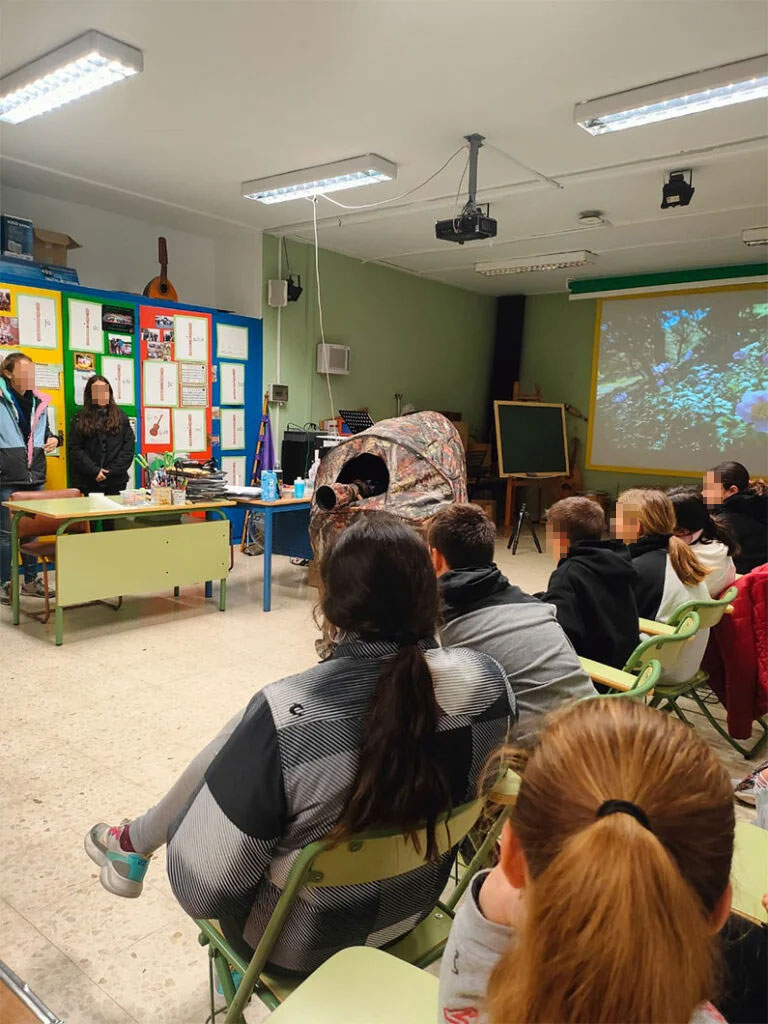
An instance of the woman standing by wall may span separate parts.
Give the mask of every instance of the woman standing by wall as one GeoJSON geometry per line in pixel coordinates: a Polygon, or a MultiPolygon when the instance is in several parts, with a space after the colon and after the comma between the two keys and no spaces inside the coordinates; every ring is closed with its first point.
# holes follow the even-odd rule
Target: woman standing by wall
{"type": "MultiPolygon", "coordinates": [[[[13,352],[0,363],[0,503],[8,500],[13,492],[21,490],[38,490],[44,488],[47,474],[46,456],[54,452],[58,445],[58,438],[50,432],[46,411],[50,398],[35,389],[35,367],[33,361],[21,352],[13,352]]],[[[10,513],[0,504],[0,603],[9,605],[11,571],[10,513]]],[[[44,597],[43,582],[37,578],[37,561],[23,555],[24,582],[20,592],[28,596],[44,597]]]]}
{"type": "Polygon", "coordinates": [[[127,486],[129,470],[134,458],[136,439],[127,416],[115,403],[111,383],[102,375],[92,375],[87,382],[84,391],[84,406],[73,419],[68,438],[68,453],[71,485],[78,488],[85,494],[96,492],[107,494],[117,494],[127,486]]]}

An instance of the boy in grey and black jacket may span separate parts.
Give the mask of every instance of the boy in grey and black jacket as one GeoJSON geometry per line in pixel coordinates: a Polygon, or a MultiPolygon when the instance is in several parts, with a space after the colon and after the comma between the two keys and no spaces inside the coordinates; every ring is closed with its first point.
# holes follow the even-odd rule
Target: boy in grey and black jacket
{"type": "Polygon", "coordinates": [[[443,622],[440,632],[443,645],[467,647],[490,655],[504,667],[517,703],[519,718],[511,736],[516,743],[526,744],[533,742],[546,714],[568,701],[595,694],[595,689],[556,618],[555,609],[511,584],[494,563],[495,528],[478,506],[455,504],[437,514],[431,522],[428,539],[443,601],[443,622]]]}

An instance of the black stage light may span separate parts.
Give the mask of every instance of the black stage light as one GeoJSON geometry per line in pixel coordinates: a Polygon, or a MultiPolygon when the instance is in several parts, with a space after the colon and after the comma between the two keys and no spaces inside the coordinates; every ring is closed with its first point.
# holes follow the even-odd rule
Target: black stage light
{"type": "Polygon", "coordinates": [[[297,275],[297,281],[295,284],[293,277],[289,274],[287,281],[287,302],[297,302],[303,291],[303,287],[301,285],[301,279],[300,275],[297,275]]]}
{"type": "Polygon", "coordinates": [[[696,190],[692,185],[692,170],[670,172],[666,181],[663,186],[663,196],[660,209],[665,209],[673,207],[688,206],[696,190]]]}

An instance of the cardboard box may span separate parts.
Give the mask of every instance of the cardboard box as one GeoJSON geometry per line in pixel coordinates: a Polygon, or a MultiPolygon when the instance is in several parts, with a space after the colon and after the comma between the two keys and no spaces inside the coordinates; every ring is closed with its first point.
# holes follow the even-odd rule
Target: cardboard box
{"type": "Polygon", "coordinates": [[[33,224],[31,220],[3,214],[0,218],[0,248],[2,255],[29,261],[34,260],[33,249],[33,224]]]}
{"type": "Polygon", "coordinates": [[[476,500],[471,502],[473,504],[481,508],[489,519],[495,524],[496,522],[496,511],[497,505],[495,500],[476,500]]]}
{"type": "Polygon", "coordinates": [[[34,227],[33,234],[33,250],[34,260],[40,263],[61,266],[67,266],[67,254],[70,249],[82,247],[70,235],[34,227]]]}

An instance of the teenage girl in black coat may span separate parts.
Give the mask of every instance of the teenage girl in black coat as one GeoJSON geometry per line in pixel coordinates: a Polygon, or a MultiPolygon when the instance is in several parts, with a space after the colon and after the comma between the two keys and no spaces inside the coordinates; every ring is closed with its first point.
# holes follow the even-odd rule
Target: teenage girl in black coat
{"type": "Polygon", "coordinates": [[[84,494],[94,493],[117,494],[127,486],[129,472],[135,453],[135,436],[127,416],[115,403],[111,383],[102,375],[94,375],[87,381],[84,391],[84,406],[74,417],[69,433],[68,448],[71,486],[79,488],[84,494]]]}

